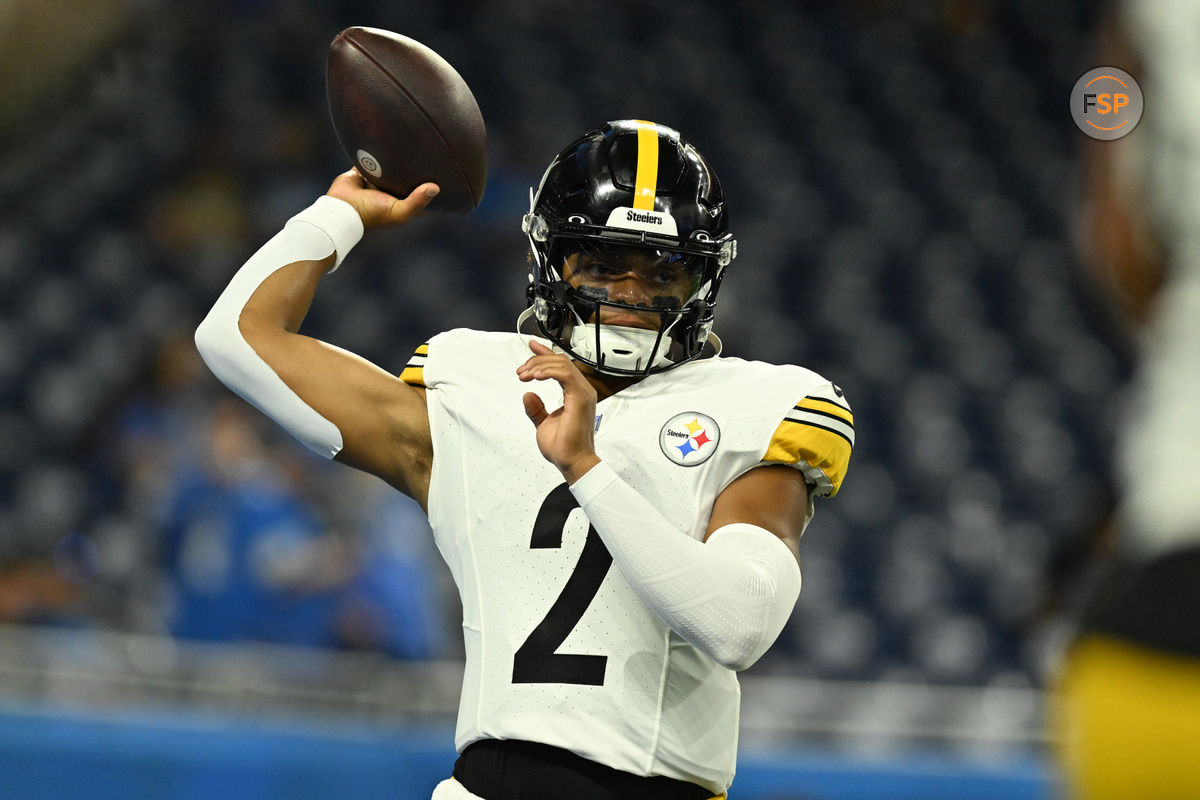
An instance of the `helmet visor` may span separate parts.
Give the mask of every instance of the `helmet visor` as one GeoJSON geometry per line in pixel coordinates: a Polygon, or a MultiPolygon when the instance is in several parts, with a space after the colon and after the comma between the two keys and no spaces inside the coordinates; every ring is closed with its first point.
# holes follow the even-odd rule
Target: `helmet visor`
{"type": "Polygon", "coordinates": [[[570,278],[577,288],[594,297],[598,293],[607,294],[609,290],[632,281],[636,287],[636,296],[628,304],[663,309],[678,309],[695,296],[704,279],[706,260],[704,256],[675,250],[643,246],[632,246],[595,240],[571,240],[565,243],[561,275],[570,278]]]}

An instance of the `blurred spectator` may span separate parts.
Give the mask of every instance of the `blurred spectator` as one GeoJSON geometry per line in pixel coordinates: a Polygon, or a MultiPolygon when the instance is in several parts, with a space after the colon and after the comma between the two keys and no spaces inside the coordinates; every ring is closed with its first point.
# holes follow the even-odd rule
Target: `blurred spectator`
{"type": "Polygon", "coordinates": [[[170,576],[174,594],[170,630],[177,636],[215,640],[251,639],[317,646],[335,645],[334,622],[337,594],[353,576],[353,560],[344,543],[327,531],[310,503],[298,492],[274,456],[267,451],[246,413],[232,400],[219,403],[210,423],[211,448],[206,459],[178,476],[165,522],[163,564],[170,576]]]}
{"type": "Polygon", "coordinates": [[[436,552],[426,516],[416,502],[378,480],[357,471],[339,470],[339,506],[350,513],[357,536],[358,571],[340,598],[337,623],[338,644],[343,647],[382,652],[401,658],[436,658],[460,654],[462,645],[457,623],[459,617],[457,596],[451,585],[450,576],[436,552]]]}
{"type": "Polygon", "coordinates": [[[108,585],[153,607],[155,617],[135,609],[128,620],[136,627],[207,640],[251,640],[378,651],[404,658],[442,657],[453,649],[443,574],[424,518],[415,504],[374,479],[346,478],[323,462],[283,441],[240,401],[207,399],[214,382],[196,369],[199,360],[188,331],[165,334],[135,392],[125,402],[106,448],[111,466],[111,496],[121,499],[108,523],[100,526],[98,562],[112,566],[103,576],[108,585]]]}

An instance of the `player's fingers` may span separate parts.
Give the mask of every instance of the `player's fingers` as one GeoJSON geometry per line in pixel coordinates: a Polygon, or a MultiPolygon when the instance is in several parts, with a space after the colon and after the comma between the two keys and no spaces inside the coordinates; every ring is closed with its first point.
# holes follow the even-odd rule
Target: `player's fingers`
{"type": "Polygon", "coordinates": [[[531,391],[523,395],[522,400],[525,412],[535,426],[540,425],[542,421],[546,418],[547,414],[544,404],[539,396],[531,391]]]}
{"type": "Polygon", "coordinates": [[[331,189],[337,187],[342,187],[354,189],[360,189],[364,187],[365,180],[355,167],[353,167],[335,177],[331,185],[331,189]]]}
{"type": "Polygon", "coordinates": [[[369,177],[361,172],[357,166],[349,171],[358,177],[355,186],[360,188],[372,190],[377,189],[371,181],[369,177]]]}
{"type": "Polygon", "coordinates": [[[538,366],[533,366],[522,380],[555,380],[560,386],[564,395],[564,405],[573,406],[576,400],[585,403],[595,403],[597,399],[595,388],[587,381],[574,363],[567,359],[557,360],[538,366]]]}
{"type": "Polygon", "coordinates": [[[420,214],[440,191],[440,187],[433,183],[423,183],[417,187],[406,197],[401,199],[388,196],[391,201],[388,208],[387,217],[389,224],[401,224],[420,214]]]}
{"type": "Polygon", "coordinates": [[[563,354],[557,354],[550,352],[543,353],[545,354],[531,356],[516,369],[519,376],[551,365],[555,365],[560,368],[573,368],[572,362],[563,354]]]}
{"type": "Polygon", "coordinates": [[[550,364],[557,364],[566,365],[570,363],[568,359],[564,355],[558,354],[549,354],[545,355],[538,355],[532,356],[522,363],[521,368],[529,368],[542,366],[550,364]]]}
{"type": "Polygon", "coordinates": [[[517,373],[519,379],[523,381],[540,380],[554,380],[560,383],[565,391],[582,391],[590,387],[577,367],[569,360],[564,357],[555,355],[550,357],[540,356],[535,357],[518,368],[517,373]]]}
{"type": "Polygon", "coordinates": [[[535,354],[544,355],[553,354],[553,350],[540,342],[533,339],[530,339],[528,343],[530,348],[535,354]]]}

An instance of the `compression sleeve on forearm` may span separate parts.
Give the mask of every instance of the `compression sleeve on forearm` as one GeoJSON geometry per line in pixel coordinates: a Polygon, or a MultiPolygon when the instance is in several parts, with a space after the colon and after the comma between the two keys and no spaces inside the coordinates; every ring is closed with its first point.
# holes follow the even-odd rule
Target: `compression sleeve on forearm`
{"type": "Polygon", "coordinates": [[[363,234],[363,226],[357,211],[347,203],[324,195],[311,206],[290,219],[280,231],[251,257],[234,276],[195,332],[195,341],[201,356],[212,371],[225,385],[273,419],[314,452],[331,459],[342,449],[342,436],[337,426],[304,402],[257,353],[242,335],[239,324],[241,314],[249,299],[268,277],[287,265],[302,261],[319,261],[335,253],[334,270],[363,234]]]}
{"type": "Polygon", "coordinates": [[[569,487],[613,557],[615,563],[642,600],[679,635],[729,669],[744,670],[760,658],[782,631],[799,595],[801,580],[799,565],[789,546],[768,530],[744,522],[726,525],[713,532],[706,542],[697,541],[673,526],[645,499],[602,461],[569,487]]]}

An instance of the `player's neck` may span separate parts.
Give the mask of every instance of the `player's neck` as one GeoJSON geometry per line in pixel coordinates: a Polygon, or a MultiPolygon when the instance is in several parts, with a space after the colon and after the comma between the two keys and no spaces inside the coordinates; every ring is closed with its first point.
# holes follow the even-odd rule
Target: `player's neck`
{"type": "Polygon", "coordinates": [[[577,364],[584,376],[596,391],[598,400],[603,400],[643,380],[643,376],[621,376],[599,373],[586,364],[577,364]]]}

